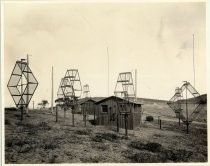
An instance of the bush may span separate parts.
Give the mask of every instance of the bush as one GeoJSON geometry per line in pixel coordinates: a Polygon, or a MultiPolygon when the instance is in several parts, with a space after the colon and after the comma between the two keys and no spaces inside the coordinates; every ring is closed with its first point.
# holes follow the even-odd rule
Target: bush
{"type": "Polygon", "coordinates": [[[50,130],[52,128],[49,126],[48,125],[46,122],[41,122],[39,123],[38,123],[37,127],[41,130],[50,130]]]}
{"type": "Polygon", "coordinates": [[[100,150],[105,151],[109,149],[109,146],[103,143],[103,142],[101,143],[92,143],[92,148],[95,148],[100,150]]]}
{"type": "Polygon", "coordinates": [[[141,150],[145,148],[145,144],[140,141],[132,141],[129,146],[136,149],[141,150]]]}
{"type": "Polygon", "coordinates": [[[120,138],[117,134],[113,133],[104,133],[100,135],[102,136],[102,138],[109,141],[113,141],[119,139],[120,138]]]}
{"type": "Polygon", "coordinates": [[[158,155],[150,153],[145,151],[141,151],[141,152],[136,153],[129,157],[129,158],[135,162],[142,163],[155,163],[162,162],[158,155]]]}
{"type": "Polygon", "coordinates": [[[75,133],[79,135],[90,135],[91,133],[91,131],[86,129],[81,129],[83,130],[76,130],[75,133]]]}
{"type": "Polygon", "coordinates": [[[147,150],[153,152],[160,152],[162,149],[162,145],[158,143],[152,142],[148,142],[150,143],[145,144],[140,141],[133,141],[130,143],[130,147],[140,150],[147,150]]]}
{"type": "Polygon", "coordinates": [[[150,151],[153,152],[160,152],[162,147],[162,145],[158,143],[152,142],[150,143],[148,143],[145,145],[145,149],[150,151]]]}
{"type": "Polygon", "coordinates": [[[96,125],[96,120],[89,120],[89,121],[91,124],[92,125],[96,125]]]}
{"type": "Polygon", "coordinates": [[[150,122],[154,120],[153,116],[148,116],[145,118],[147,119],[145,120],[150,122]]]}
{"type": "Polygon", "coordinates": [[[95,142],[103,142],[103,139],[101,135],[97,135],[91,139],[95,142]]]}
{"type": "Polygon", "coordinates": [[[59,147],[58,143],[54,140],[52,139],[48,140],[44,140],[43,139],[42,148],[46,150],[51,150],[55,149],[59,147]]]}

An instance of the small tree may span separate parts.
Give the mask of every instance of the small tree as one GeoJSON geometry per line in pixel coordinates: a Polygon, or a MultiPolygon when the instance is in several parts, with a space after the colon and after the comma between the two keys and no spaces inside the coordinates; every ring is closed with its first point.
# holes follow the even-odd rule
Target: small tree
{"type": "Polygon", "coordinates": [[[145,120],[150,122],[154,120],[153,116],[148,116],[145,118],[147,119],[145,120]]]}
{"type": "Polygon", "coordinates": [[[45,108],[48,103],[49,105],[49,102],[47,100],[43,100],[39,103],[37,104],[39,105],[43,108],[45,108]]]}

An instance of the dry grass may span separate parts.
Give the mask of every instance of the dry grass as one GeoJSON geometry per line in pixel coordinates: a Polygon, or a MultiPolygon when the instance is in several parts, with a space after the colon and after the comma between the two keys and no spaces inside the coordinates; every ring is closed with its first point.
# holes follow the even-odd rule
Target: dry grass
{"type": "Polygon", "coordinates": [[[37,110],[35,111],[30,111],[30,117],[26,117],[21,124],[17,118],[18,112],[14,111],[8,112],[5,114],[7,121],[5,125],[5,159],[6,163],[26,163],[36,164],[43,163],[101,163],[108,162],[106,163],[133,162],[140,162],[144,163],[159,162],[207,162],[207,133],[206,126],[197,124],[190,125],[190,133],[186,134],[185,129],[185,125],[178,126],[178,123],[172,122],[162,122],[162,130],[160,130],[156,121],[143,123],[144,124],[132,131],[128,131],[129,135],[128,138],[124,136],[124,130],[121,128],[119,133],[115,132],[115,128],[100,126],[95,126],[88,121],[85,129],[82,115],[75,114],[75,127],[72,126],[71,113],[67,112],[65,120],[63,117],[63,112],[59,112],[59,123],[54,122],[56,117],[47,112],[37,110]]]}

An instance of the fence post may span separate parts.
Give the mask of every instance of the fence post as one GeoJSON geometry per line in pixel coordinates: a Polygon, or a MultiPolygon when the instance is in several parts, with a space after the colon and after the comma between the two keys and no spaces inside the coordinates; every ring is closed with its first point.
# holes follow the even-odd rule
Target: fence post
{"type": "Polygon", "coordinates": [[[128,131],[127,126],[127,121],[128,115],[126,114],[124,115],[125,123],[125,134],[127,138],[128,132],[127,129],[128,131]]]}
{"type": "Polygon", "coordinates": [[[23,105],[21,108],[21,123],[23,120],[23,105]]]}
{"type": "Polygon", "coordinates": [[[74,108],[72,108],[72,125],[74,128],[74,108]]]}
{"type": "Polygon", "coordinates": [[[86,118],[87,114],[86,116],[86,111],[85,109],[84,114],[85,126],[86,128],[86,118]]]}
{"type": "Polygon", "coordinates": [[[160,128],[161,130],[161,119],[159,120],[160,128]]]}
{"type": "Polygon", "coordinates": [[[64,106],[64,119],[66,116],[66,108],[64,106]]]}
{"type": "Polygon", "coordinates": [[[57,123],[58,121],[58,110],[57,109],[58,109],[56,105],[56,121],[57,123]]]}
{"type": "Polygon", "coordinates": [[[189,134],[189,122],[187,120],[187,134],[189,134]]]}

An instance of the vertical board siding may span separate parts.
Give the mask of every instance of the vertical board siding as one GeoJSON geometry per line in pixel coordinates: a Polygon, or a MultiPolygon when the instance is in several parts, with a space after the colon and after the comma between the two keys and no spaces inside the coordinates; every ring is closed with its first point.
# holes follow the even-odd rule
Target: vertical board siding
{"type": "MultiPolygon", "coordinates": [[[[112,112],[113,113],[115,113],[115,117],[117,117],[117,103],[112,98],[101,103],[96,106],[95,105],[96,112],[97,118],[96,116],[97,121],[97,125],[112,126],[117,126],[117,120],[111,121],[112,112]],[[107,113],[103,113],[101,108],[103,104],[108,106],[108,111],[107,113]],[[110,109],[111,106],[111,111],[110,109]]],[[[133,129],[137,126],[139,126],[140,122],[140,115],[141,107],[135,107],[135,112],[133,109],[130,115],[128,115],[128,129],[133,129]]],[[[120,115],[119,113],[119,127],[121,128],[125,128],[125,126],[124,115],[120,115]]],[[[133,105],[129,106],[132,107],[132,106],[133,105]]],[[[129,110],[131,109],[129,108],[128,108],[129,110]]]]}

